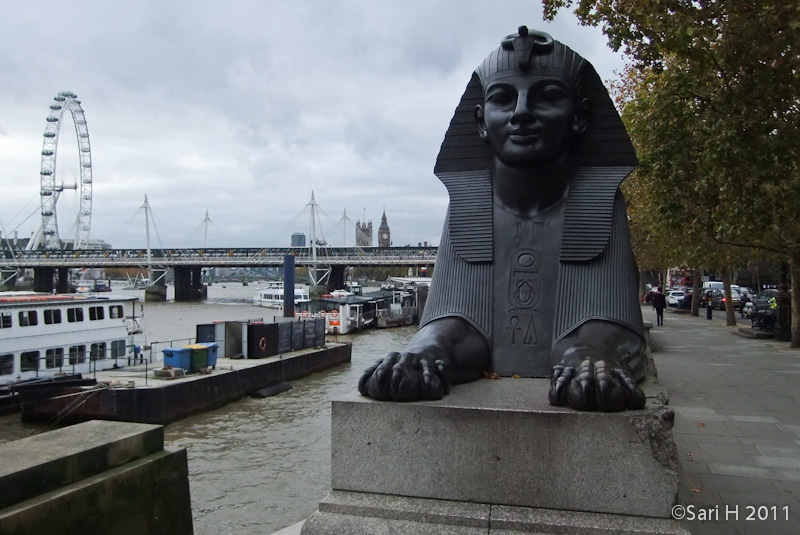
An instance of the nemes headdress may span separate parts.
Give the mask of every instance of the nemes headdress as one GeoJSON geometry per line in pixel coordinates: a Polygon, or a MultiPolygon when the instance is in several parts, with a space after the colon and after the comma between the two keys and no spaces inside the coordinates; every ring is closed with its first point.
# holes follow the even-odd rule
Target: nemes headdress
{"type": "Polygon", "coordinates": [[[475,71],[478,76],[483,87],[489,82],[504,75],[509,71],[535,72],[543,74],[549,74],[567,79],[576,88],[580,86],[582,71],[588,63],[581,57],[569,48],[558,42],[554,41],[550,35],[543,32],[531,31],[523,25],[517,34],[512,34],[508,36],[501,42],[501,46],[490,54],[475,71]]]}
{"type": "MultiPolygon", "coordinates": [[[[572,161],[577,171],[575,182],[587,182],[587,188],[573,182],[568,200],[567,214],[588,211],[594,214],[595,223],[610,230],[613,199],[620,183],[638,164],[634,150],[621,119],[606,89],[592,65],[570,48],[555,40],[548,34],[521,26],[518,32],[505,37],[497,48],[475,70],[450,123],[436,161],[434,172],[447,188],[450,195],[449,222],[450,238],[459,255],[469,262],[492,261],[492,209],[475,210],[478,205],[491,207],[493,155],[487,144],[479,137],[474,118],[475,107],[484,103],[484,86],[491,81],[514,72],[548,74],[566,79],[574,89],[578,99],[587,99],[591,102],[592,116],[586,132],[573,142],[572,161]]],[[[591,244],[569,245],[582,240],[577,230],[574,239],[567,219],[563,235],[562,260],[582,261],[592,258],[605,248],[606,240],[596,240],[591,244]]]]}

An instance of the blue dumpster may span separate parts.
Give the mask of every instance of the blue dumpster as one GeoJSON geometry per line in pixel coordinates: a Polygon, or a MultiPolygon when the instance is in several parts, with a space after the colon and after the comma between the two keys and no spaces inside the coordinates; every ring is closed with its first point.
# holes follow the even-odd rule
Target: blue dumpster
{"type": "Polygon", "coordinates": [[[207,366],[214,368],[217,362],[218,354],[218,349],[219,345],[215,342],[202,342],[198,344],[207,347],[208,351],[208,358],[207,366]]]}
{"type": "Polygon", "coordinates": [[[164,365],[182,369],[189,370],[191,366],[191,358],[192,350],[189,348],[183,348],[169,347],[162,350],[164,357],[164,365]]]}

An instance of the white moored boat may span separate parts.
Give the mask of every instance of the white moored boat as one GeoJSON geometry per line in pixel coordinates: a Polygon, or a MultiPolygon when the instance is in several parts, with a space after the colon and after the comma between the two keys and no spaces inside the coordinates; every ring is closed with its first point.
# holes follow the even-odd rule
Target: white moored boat
{"type": "Polygon", "coordinates": [[[112,298],[81,295],[54,295],[29,292],[1,292],[0,297],[0,385],[39,377],[84,373],[127,365],[136,357],[133,336],[138,327],[135,311],[138,298],[112,298]]]}
{"type": "MultiPolygon", "coordinates": [[[[253,297],[253,304],[259,306],[277,308],[281,308],[284,303],[284,285],[282,281],[267,282],[267,285],[256,290],[253,297]]],[[[310,300],[308,287],[301,285],[295,285],[294,294],[294,301],[296,306],[309,302],[310,300]]]]}

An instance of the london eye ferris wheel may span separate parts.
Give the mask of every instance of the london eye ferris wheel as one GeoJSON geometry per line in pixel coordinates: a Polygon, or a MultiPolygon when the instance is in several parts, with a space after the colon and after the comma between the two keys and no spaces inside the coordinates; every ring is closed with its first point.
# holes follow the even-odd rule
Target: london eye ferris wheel
{"type": "Polygon", "coordinates": [[[62,249],[70,246],[74,249],[87,249],[90,231],[92,204],[92,165],[89,135],[84,112],[76,94],[69,91],[62,91],[56,96],[48,114],[41,155],[40,188],[42,221],[40,235],[30,241],[47,249],[62,249]],[[75,138],[71,137],[66,126],[62,130],[62,125],[71,121],[74,126],[75,138]]]}

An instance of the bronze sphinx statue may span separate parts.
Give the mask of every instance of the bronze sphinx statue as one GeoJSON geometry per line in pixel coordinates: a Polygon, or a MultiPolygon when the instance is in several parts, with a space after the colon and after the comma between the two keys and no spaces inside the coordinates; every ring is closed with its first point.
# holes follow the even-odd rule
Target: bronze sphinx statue
{"type": "Polygon", "coordinates": [[[378,400],[410,401],[441,398],[455,384],[476,380],[489,373],[502,377],[551,377],[549,403],[584,410],[614,411],[643,408],[646,398],[636,383],[645,377],[646,360],[642,318],[637,295],[637,277],[620,183],[637,165],[636,156],[622,122],[594,68],[574,51],[542,32],[529,31],[524,25],[518,33],[507,36],[474,72],[447,131],[434,170],[449,192],[450,202],[426,308],[418,331],[404,351],[391,353],[366,370],[359,381],[360,393],[378,400]]]}

